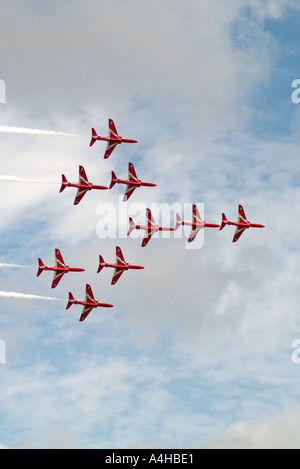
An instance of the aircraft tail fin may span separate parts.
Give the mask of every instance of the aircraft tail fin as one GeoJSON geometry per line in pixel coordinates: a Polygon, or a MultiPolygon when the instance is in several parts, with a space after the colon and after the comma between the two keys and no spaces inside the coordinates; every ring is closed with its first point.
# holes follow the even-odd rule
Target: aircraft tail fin
{"type": "Polygon", "coordinates": [[[179,227],[179,226],[183,224],[182,220],[178,213],[176,215],[176,219],[175,232],[179,227]]]}
{"type": "Polygon", "coordinates": [[[222,230],[225,226],[226,225],[228,220],[227,219],[224,213],[222,213],[222,222],[220,226],[219,230],[222,230]]]}
{"type": "Polygon", "coordinates": [[[98,273],[100,273],[104,266],[105,266],[105,262],[102,256],[100,254],[99,259],[99,266],[97,272],[98,273]]]}
{"type": "Polygon", "coordinates": [[[117,180],[117,179],[116,175],[114,171],[112,171],[111,174],[111,182],[109,188],[110,189],[116,184],[117,180]]]}
{"type": "Polygon", "coordinates": [[[92,129],[92,137],[90,143],[89,147],[90,145],[90,147],[94,145],[93,144],[96,142],[97,138],[97,135],[98,137],[97,133],[93,127],[92,129]]]}
{"type": "Polygon", "coordinates": [[[40,258],[38,260],[39,266],[37,274],[37,277],[40,276],[44,269],[44,264],[40,258]]]}
{"type": "Polygon", "coordinates": [[[131,234],[131,233],[136,227],[136,225],[131,217],[129,217],[129,229],[127,235],[127,236],[131,234]]]}
{"type": "Polygon", "coordinates": [[[74,298],[71,292],[69,292],[69,299],[66,309],[69,309],[73,303],[75,299],[74,298]]]}
{"type": "Polygon", "coordinates": [[[61,187],[59,192],[61,193],[66,187],[66,185],[68,182],[64,174],[62,174],[62,182],[61,187]]]}

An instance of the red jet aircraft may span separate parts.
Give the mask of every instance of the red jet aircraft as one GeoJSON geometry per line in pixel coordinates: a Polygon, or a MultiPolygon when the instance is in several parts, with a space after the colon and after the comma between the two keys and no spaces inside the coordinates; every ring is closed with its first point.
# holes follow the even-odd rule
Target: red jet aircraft
{"type": "Polygon", "coordinates": [[[174,231],[174,228],[170,227],[166,227],[157,225],[154,221],[151,212],[149,208],[147,208],[146,211],[147,224],[145,225],[136,225],[131,217],[129,217],[130,226],[129,227],[128,236],[134,230],[132,229],[137,229],[137,230],[141,229],[145,230],[145,235],[142,242],[141,246],[144,247],[147,245],[152,236],[152,235],[158,231],[174,231]]]}
{"type": "Polygon", "coordinates": [[[247,219],[243,208],[241,204],[238,207],[238,219],[237,221],[233,221],[227,220],[227,219],[224,213],[222,213],[222,222],[220,228],[221,231],[225,226],[226,225],[234,225],[237,227],[232,241],[235,242],[240,238],[245,229],[252,227],[261,228],[265,227],[265,225],[256,223],[253,223],[248,220],[247,219]]]}
{"type": "Polygon", "coordinates": [[[81,272],[85,271],[85,269],[76,267],[70,267],[66,265],[64,261],[60,251],[57,249],[55,249],[55,257],[56,265],[54,266],[48,266],[44,265],[44,264],[40,258],[38,260],[39,266],[37,274],[37,277],[40,276],[43,271],[54,271],[54,277],[51,288],[55,288],[56,287],[63,276],[65,274],[69,272],[81,272]]]}
{"type": "Polygon", "coordinates": [[[180,225],[186,225],[191,226],[191,230],[190,235],[188,241],[189,243],[193,241],[197,235],[200,229],[206,227],[220,227],[220,225],[219,224],[211,223],[206,222],[202,220],[197,207],[196,204],[193,204],[193,218],[191,222],[184,221],[180,218],[179,214],[176,214],[176,223],[175,230],[177,230],[178,229],[180,225]]]}
{"type": "Polygon", "coordinates": [[[69,292],[69,300],[66,309],[69,309],[72,305],[73,304],[79,304],[84,305],[84,307],[81,315],[79,321],[84,321],[88,315],[92,310],[93,309],[99,307],[112,307],[115,305],[108,303],[96,301],[95,299],[90,285],[86,284],[86,291],[85,300],[76,300],[73,296],[71,292],[69,292]]]}
{"type": "Polygon", "coordinates": [[[98,135],[94,128],[92,128],[92,138],[90,142],[90,147],[98,140],[108,141],[104,157],[106,159],[110,156],[115,147],[119,144],[124,143],[137,143],[138,141],[134,139],[124,138],[118,134],[116,127],[113,120],[109,118],[109,136],[102,136],[98,135]]]}
{"type": "Polygon", "coordinates": [[[116,248],[116,259],[115,263],[106,263],[101,255],[99,257],[99,265],[97,273],[98,273],[105,267],[113,267],[115,270],[113,276],[113,278],[111,284],[112,285],[116,284],[116,283],[121,276],[123,272],[129,269],[144,269],[144,267],[140,265],[136,265],[127,263],[124,258],[121,248],[118,245],[116,248]]]}
{"type": "Polygon", "coordinates": [[[127,184],[127,185],[124,196],[123,201],[127,201],[132,194],[136,188],[143,186],[153,187],[158,185],[154,183],[142,181],[137,177],[135,169],[132,163],[128,163],[128,179],[121,179],[117,178],[113,170],[112,173],[111,183],[109,189],[111,189],[116,183],[121,184],[127,184]]]}
{"type": "Polygon", "coordinates": [[[77,183],[72,183],[68,182],[65,176],[66,175],[62,175],[62,184],[59,192],[61,193],[67,187],[74,187],[78,188],[76,196],[74,201],[74,205],[77,205],[81,200],[87,191],[94,189],[105,190],[109,188],[106,186],[99,185],[95,185],[88,181],[88,179],[85,170],[83,166],[79,166],[79,182],[77,183]]]}

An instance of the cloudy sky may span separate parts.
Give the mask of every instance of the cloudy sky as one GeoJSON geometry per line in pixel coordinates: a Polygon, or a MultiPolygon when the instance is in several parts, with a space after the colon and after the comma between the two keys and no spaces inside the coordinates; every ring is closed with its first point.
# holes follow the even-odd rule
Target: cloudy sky
{"type": "Polygon", "coordinates": [[[0,78],[6,84],[6,103],[0,103],[0,126],[39,129],[78,135],[73,137],[0,133],[1,168],[0,173],[1,225],[0,264],[0,344],[4,363],[0,363],[0,448],[299,448],[298,424],[300,416],[300,353],[299,264],[300,169],[299,160],[300,105],[292,102],[292,82],[300,77],[299,1],[293,0],[218,0],[80,1],[2,0],[0,8],[0,78]],[[144,223],[144,208],[152,206],[154,218],[174,227],[174,209],[182,207],[185,220],[191,218],[191,203],[197,203],[205,220],[220,223],[222,211],[233,221],[241,202],[250,221],[266,224],[264,230],[248,229],[237,243],[232,243],[234,227],[225,227],[223,231],[207,228],[195,249],[185,249],[188,229],[168,238],[154,236],[146,248],[141,248],[141,238],[124,236],[130,213],[137,223],[144,223]],[[91,182],[109,186],[111,171],[125,179],[129,161],[134,163],[139,178],[157,183],[157,187],[137,190],[127,204],[121,203],[123,186],[115,186],[111,191],[89,192],[76,208],[73,204],[76,189],[69,188],[59,195],[61,173],[76,183],[80,164],[84,166],[91,182]],[[121,135],[137,139],[139,144],[119,146],[107,161],[103,159],[105,142],[98,142],[89,149],[91,126],[105,136],[109,117],[113,118],[121,135]],[[59,248],[68,264],[85,268],[86,272],[66,275],[55,290],[51,289],[52,273],[46,272],[36,279],[38,256],[53,266],[55,248],[59,248]],[[144,270],[126,272],[116,285],[111,287],[111,268],[96,274],[99,254],[112,263],[116,245],[120,245],[127,261],[146,266],[144,270]],[[113,309],[96,309],[80,324],[81,306],[65,309],[69,291],[83,299],[86,283],[90,283],[97,299],[115,304],[113,309]],[[54,298],[59,301],[6,297],[10,292],[54,298]],[[110,221],[110,236],[105,238],[104,215],[110,221]],[[35,182],[7,182],[8,177],[35,182]]]}

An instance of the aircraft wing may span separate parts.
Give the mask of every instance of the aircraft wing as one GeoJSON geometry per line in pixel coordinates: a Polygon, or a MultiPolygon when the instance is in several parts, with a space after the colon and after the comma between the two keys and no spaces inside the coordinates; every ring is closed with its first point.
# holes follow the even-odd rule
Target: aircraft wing
{"type": "Polygon", "coordinates": [[[56,266],[61,267],[61,266],[65,267],[66,266],[63,258],[59,249],[55,249],[55,256],[56,266]]]}
{"type": "Polygon", "coordinates": [[[123,199],[123,201],[127,201],[133,193],[134,191],[138,186],[127,185],[123,199]]]}
{"type": "Polygon", "coordinates": [[[88,188],[80,187],[79,187],[77,191],[77,193],[74,201],[74,205],[80,204],[79,203],[85,194],[88,190],[88,188]]]}
{"type": "Polygon", "coordinates": [[[151,238],[154,232],[151,230],[147,230],[145,233],[145,235],[143,239],[142,244],[141,246],[144,247],[147,245],[151,238]]]}
{"type": "Polygon", "coordinates": [[[111,141],[110,140],[107,144],[106,150],[104,156],[105,159],[107,159],[111,154],[115,148],[120,142],[111,141]]]}
{"type": "Polygon", "coordinates": [[[82,187],[78,187],[77,193],[74,201],[74,205],[77,205],[81,200],[90,186],[89,187],[89,182],[84,168],[82,167],[84,166],[79,166],[79,185],[82,187]],[[83,187],[86,185],[88,187],[83,187]]]}
{"type": "Polygon", "coordinates": [[[59,272],[55,271],[54,274],[54,276],[51,288],[55,288],[58,284],[63,276],[66,272],[61,272],[61,271],[59,272]]]}
{"type": "Polygon", "coordinates": [[[85,170],[83,166],[79,166],[79,184],[84,184],[88,185],[89,183],[85,170]]]}
{"type": "Polygon", "coordinates": [[[127,265],[122,252],[121,248],[118,246],[116,246],[116,264],[120,265],[120,266],[115,268],[114,273],[111,284],[114,285],[118,280],[121,276],[124,271],[125,270],[126,270],[127,265]]]}
{"type": "Polygon", "coordinates": [[[139,182],[139,181],[135,171],[135,169],[132,163],[129,163],[128,166],[128,177],[129,181],[134,182],[140,183],[139,182]]]}
{"type": "Polygon", "coordinates": [[[242,205],[239,205],[238,208],[238,221],[241,222],[247,222],[247,218],[246,217],[245,212],[242,205]]]}
{"type": "Polygon", "coordinates": [[[191,243],[196,237],[198,233],[201,228],[201,226],[192,225],[191,231],[189,237],[188,242],[191,243]]]}
{"type": "Polygon", "coordinates": [[[204,226],[204,222],[202,220],[198,209],[196,204],[193,204],[193,217],[192,226],[190,234],[188,241],[189,243],[193,241],[197,235],[200,229],[204,226]]]}
{"type": "Polygon", "coordinates": [[[123,264],[125,267],[126,265],[126,264],[121,248],[118,246],[116,246],[116,262],[123,264]]]}
{"type": "Polygon", "coordinates": [[[146,210],[146,214],[148,229],[153,228],[157,228],[157,226],[154,220],[150,209],[148,207],[146,210]]]}
{"type": "Polygon", "coordinates": [[[125,270],[125,268],[115,268],[111,284],[112,285],[116,284],[117,280],[118,281],[122,274],[125,270]]]}
{"type": "Polygon", "coordinates": [[[136,183],[136,185],[128,184],[126,188],[124,196],[123,201],[127,201],[130,197],[134,191],[140,184],[139,185],[140,182],[136,174],[135,169],[132,163],[129,163],[128,166],[128,180],[132,183],[136,183]]]}
{"type": "Polygon", "coordinates": [[[119,138],[119,134],[118,133],[115,125],[113,120],[111,119],[109,119],[109,124],[108,122],[109,128],[109,137],[112,138],[119,138]]]}
{"type": "Polygon", "coordinates": [[[84,321],[89,314],[94,308],[96,306],[89,305],[85,305],[83,309],[82,313],[79,320],[80,322],[84,321]]]}
{"type": "Polygon", "coordinates": [[[240,237],[246,228],[247,227],[243,227],[237,226],[232,242],[236,242],[240,237]]]}
{"type": "Polygon", "coordinates": [[[88,283],[86,286],[86,290],[85,301],[87,302],[89,302],[87,301],[96,303],[91,286],[88,283]]]}
{"type": "Polygon", "coordinates": [[[200,215],[199,211],[196,204],[193,204],[193,223],[198,223],[202,224],[203,222],[200,215]]]}

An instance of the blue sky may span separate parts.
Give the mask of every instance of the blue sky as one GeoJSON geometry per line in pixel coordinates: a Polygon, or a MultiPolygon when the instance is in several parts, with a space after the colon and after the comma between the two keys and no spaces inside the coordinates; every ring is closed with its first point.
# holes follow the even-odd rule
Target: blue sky
{"type": "MultiPolygon", "coordinates": [[[[292,362],[292,341],[299,338],[299,194],[299,106],[291,102],[291,82],[298,77],[299,8],[294,0],[210,2],[162,0],[141,6],[141,2],[104,2],[71,0],[47,9],[43,2],[3,1],[0,8],[1,77],[7,85],[7,103],[0,105],[0,124],[78,134],[77,138],[1,134],[1,175],[48,181],[47,185],[0,182],[0,196],[2,200],[0,261],[29,267],[0,269],[1,291],[53,297],[61,301],[25,300],[0,297],[0,339],[6,342],[6,364],[0,364],[0,446],[6,448],[236,448],[299,447],[297,432],[300,410],[298,365],[292,362]],[[128,204],[129,213],[139,201],[146,206],[159,203],[204,204],[203,219],[220,223],[222,211],[231,219],[236,218],[238,204],[242,202],[249,220],[267,225],[264,230],[247,230],[237,243],[232,243],[234,228],[205,231],[202,249],[185,250],[185,238],[153,238],[145,249],[138,238],[100,239],[97,235],[100,203],[117,206],[122,189],[87,194],[78,207],[73,207],[74,189],[58,194],[62,172],[72,181],[77,179],[79,164],[83,164],[91,181],[108,186],[112,169],[120,178],[126,175],[129,160],[133,162],[140,178],[158,183],[156,188],[137,191],[128,204]],[[105,135],[109,116],[114,119],[120,134],[140,140],[136,145],[121,145],[107,161],[102,158],[105,144],[98,142],[89,149],[90,127],[105,135]],[[65,276],[55,290],[51,290],[52,275],[47,272],[36,278],[38,256],[47,264],[54,264],[54,248],[60,248],[67,263],[87,268],[84,273],[65,276]],[[145,266],[143,271],[126,272],[115,287],[110,285],[112,270],[96,273],[99,255],[112,262],[116,245],[120,245],[127,260],[145,266]],[[78,322],[82,307],[65,308],[69,290],[78,298],[83,297],[86,282],[91,284],[97,299],[113,303],[115,308],[94,310],[83,324],[78,322]]],[[[136,214],[136,223],[144,223],[143,213],[136,214]]]]}
{"type": "Polygon", "coordinates": [[[285,135],[290,133],[294,116],[297,109],[290,105],[291,93],[291,89],[285,84],[289,83],[292,84],[293,78],[298,76],[298,58],[299,54],[298,31],[297,25],[298,21],[298,16],[293,9],[287,9],[286,13],[280,21],[272,19],[265,20],[264,30],[270,34],[270,36],[276,40],[277,51],[275,51],[275,59],[271,74],[267,85],[259,87],[258,92],[250,96],[250,102],[256,110],[256,121],[253,123],[255,135],[264,137],[275,132],[285,135]]]}

